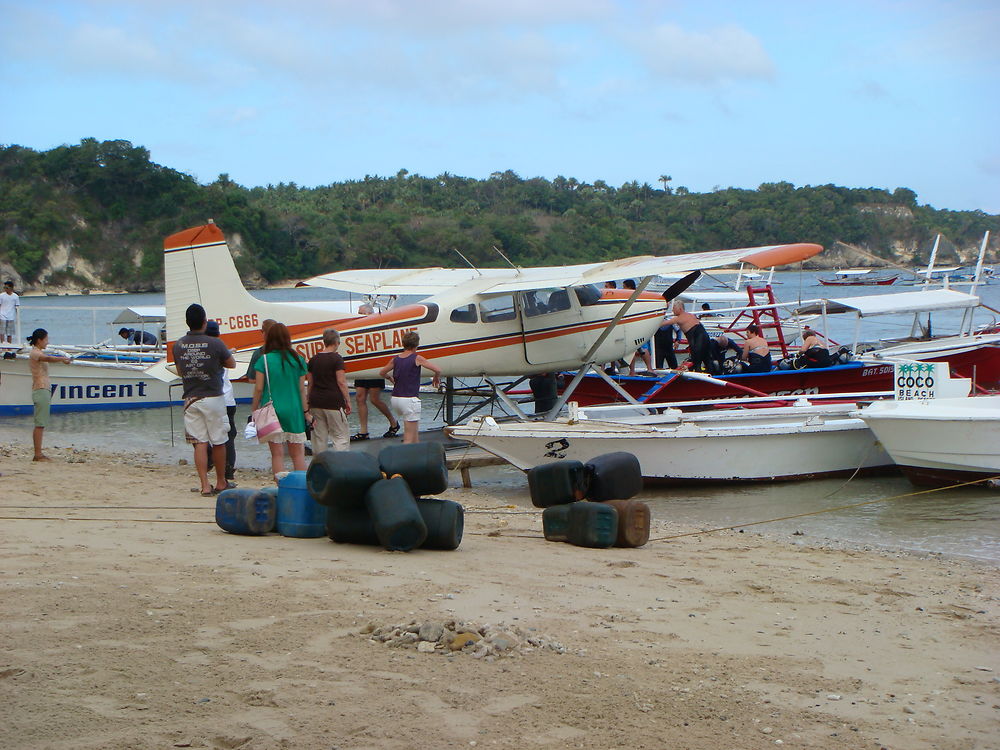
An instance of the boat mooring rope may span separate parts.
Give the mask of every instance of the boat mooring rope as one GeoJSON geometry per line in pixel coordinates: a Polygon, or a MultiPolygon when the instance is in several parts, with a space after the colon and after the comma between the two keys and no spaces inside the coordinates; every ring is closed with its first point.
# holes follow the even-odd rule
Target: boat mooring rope
{"type": "MultiPolygon", "coordinates": [[[[687,532],[649,539],[647,543],[668,541],[685,537],[705,535],[721,531],[729,531],[747,527],[812,516],[929,494],[983,483],[1000,481],[1000,475],[945,486],[904,493],[892,496],[773,518],[687,532]]],[[[191,519],[151,519],[38,516],[0,516],[0,520],[69,521],[128,523],[171,523],[214,524],[215,520],[191,519]]],[[[1,506],[13,509],[94,509],[203,510],[201,506],[52,506],[1,506]]],[[[518,511],[498,509],[478,509],[465,509],[469,513],[483,513],[509,515],[542,515],[536,511],[518,511]]],[[[468,532],[469,535],[529,538],[545,538],[541,535],[511,534],[495,531],[485,532],[468,532]]]]}
{"type": "Polygon", "coordinates": [[[972,485],[991,481],[1000,480],[1000,475],[974,480],[942,487],[920,490],[893,496],[817,510],[768,519],[703,530],[688,532],[650,539],[649,542],[655,542],[666,541],[683,537],[700,535],[787,520],[817,515],[865,506],[877,503],[903,499],[972,485]]]}

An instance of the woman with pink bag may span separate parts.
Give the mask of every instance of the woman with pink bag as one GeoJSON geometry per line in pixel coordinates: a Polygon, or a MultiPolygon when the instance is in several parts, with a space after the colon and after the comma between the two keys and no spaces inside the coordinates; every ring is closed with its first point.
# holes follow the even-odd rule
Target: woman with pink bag
{"type": "Polygon", "coordinates": [[[292,349],[289,331],[283,323],[275,323],[266,333],[263,355],[255,363],[255,385],[252,407],[257,428],[259,442],[268,444],[271,455],[272,473],[276,476],[284,470],[285,445],[292,462],[293,470],[306,471],[305,452],[306,436],[305,432],[309,409],[305,381],[308,367],[303,357],[292,349]],[[280,427],[269,432],[265,423],[270,416],[265,406],[271,405],[280,427]]]}

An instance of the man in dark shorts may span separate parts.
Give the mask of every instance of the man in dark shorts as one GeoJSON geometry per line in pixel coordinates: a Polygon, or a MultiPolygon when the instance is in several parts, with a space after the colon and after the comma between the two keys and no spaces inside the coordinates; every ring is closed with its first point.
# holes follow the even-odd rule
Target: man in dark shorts
{"type": "MultiPolygon", "coordinates": [[[[368,426],[368,402],[384,415],[390,424],[389,429],[381,436],[385,438],[394,437],[398,434],[400,426],[387,405],[381,400],[381,393],[385,387],[385,380],[381,378],[374,379],[359,379],[354,381],[356,393],[357,416],[359,425],[357,433],[350,438],[351,441],[361,441],[369,439],[368,426]]],[[[373,314],[374,310],[371,305],[365,304],[359,307],[358,314],[367,315],[373,314]]]]}

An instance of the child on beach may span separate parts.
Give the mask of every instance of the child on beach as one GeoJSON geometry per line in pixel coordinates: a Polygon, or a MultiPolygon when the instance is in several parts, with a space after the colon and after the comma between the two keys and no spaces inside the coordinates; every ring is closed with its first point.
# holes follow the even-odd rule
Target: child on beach
{"type": "Polygon", "coordinates": [[[42,452],[43,432],[49,421],[51,398],[51,387],[48,369],[48,362],[61,362],[69,364],[72,360],[68,357],[47,355],[44,351],[48,343],[48,334],[45,329],[37,328],[27,339],[31,347],[29,354],[29,364],[32,377],[32,400],[34,407],[34,428],[33,433],[34,461],[50,461],[42,452]]]}
{"type": "Polygon", "coordinates": [[[379,375],[392,381],[393,385],[391,400],[391,408],[404,424],[404,434],[403,443],[419,443],[418,431],[421,407],[419,396],[419,381],[421,368],[425,368],[434,373],[432,383],[436,389],[440,383],[440,368],[416,352],[420,341],[416,331],[410,331],[402,336],[403,353],[395,357],[380,371],[379,375]]]}

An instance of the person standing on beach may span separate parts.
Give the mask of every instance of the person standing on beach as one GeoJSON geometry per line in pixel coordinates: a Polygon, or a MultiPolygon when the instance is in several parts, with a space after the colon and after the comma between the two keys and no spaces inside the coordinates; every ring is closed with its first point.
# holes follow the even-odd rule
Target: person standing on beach
{"type": "Polygon", "coordinates": [[[348,451],[350,441],[348,419],[351,409],[344,361],[338,350],[340,339],[339,332],[334,329],[326,329],[323,333],[324,350],[313,356],[308,363],[308,400],[309,412],[313,418],[312,446],[314,454],[327,449],[328,440],[332,442],[334,451],[348,451]]]}
{"type": "Polygon", "coordinates": [[[419,443],[418,431],[421,408],[419,396],[419,380],[422,367],[434,372],[432,384],[436,389],[440,384],[440,368],[422,356],[418,354],[419,336],[416,331],[410,331],[402,336],[403,353],[393,358],[379,373],[383,377],[389,377],[393,383],[391,401],[393,409],[404,423],[404,436],[403,443],[419,443]]]}
{"type": "MultiPolygon", "coordinates": [[[[381,394],[385,387],[385,381],[383,377],[373,379],[359,379],[354,382],[356,393],[357,414],[359,426],[358,432],[349,439],[353,441],[369,440],[368,425],[368,402],[384,415],[390,424],[389,428],[381,437],[386,438],[394,437],[398,434],[400,426],[387,405],[381,399],[381,394]]],[[[368,304],[362,304],[357,311],[359,315],[370,315],[374,313],[373,307],[368,304]]]]}
{"type": "MultiPolygon", "coordinates": [[[[232,383],[227,369],[222,369],[223,383],[223,397],[225,404],[229,426],[228,439],[225,445],[226,453],[225,477],[227,481],[227,488],[233,488],[237,486],[234,481],[236,456],[235,439],[237,432],[235,421],[236,402],[232,383]]],[[[221,334],[219,325],[216,320],[208,320],[206,324],[206,335],[215,338],[220,338],[221,334]]],[[[213,456],[209,453],[208,470],[212,469],[214,465],[213,456]]]]}
{"type": "MultiPolygon", "coordinates": [[[[246,375],[247,379],[252,383],[254,382],[256,373],[255,366],[259,358],[264,352],[264,344],[257,348],[252,354],[250,358],[246,375]]],[[[267,331],[277,322],[272,319],[265,319],[261,325],[262,340],[266,341],[267,331]]]]}
{"type": "Polygon", "coordinates": [[[9,344],[13,343],[15,333],[17,310],[20,304],[19,297],[14,291],[13,280],[8,280],[4,282],[3,290],[0,294],[0,343],[5,342],[9,344]]]}
{"type": "Polygon", "coordinates": [[[33,435],[34,461],[50,461],[42,452],[42,445],[44,429],[48,424],[50,414],[51,394],[51,385],[48,370],[48,362],[60,362],[68,364],[72,361],[69,357],[46,355],[44,351],[48,343],[48,331],[39,327],[26,339],[31,347],[29,354],[29,365],[32,376],[32,400],[34,408],[34,426],[33,435]]]}
{"type": "Polygon", "coordinates": [[[222,368],[233,369],[237,363],[221,339],[206,335],[207,316],[203,306],[191,303],[184,314],[190,331],[174,343],[172,354],[183,383],[184,423],[187,438],[193,445],[195,467],[200,481],[200,487],[191,490],[209,498],[227,488],[228,484],[225,475],[226,449],[229,427],[223,391],[222,368]],[[217,481],[213,487],[208,478],[208,459],[210,445],[217,481]]]}
{"type": "Polygon", "coordinates": [[[262,405],[271,402],[282,429],[266,436],[262,440],[267,443],[271,454],[272,472],[276,482],[284,469],[285,445],[295,471],[305,471],[306,418],[309,414],[309,403],[306,390],[307,363],[292,347],[290,333],[284,324],[276,322],[268,330],[265,341],[264,353],[255,365],[256,374],[252,410],[256,411],[262,405]]]}

